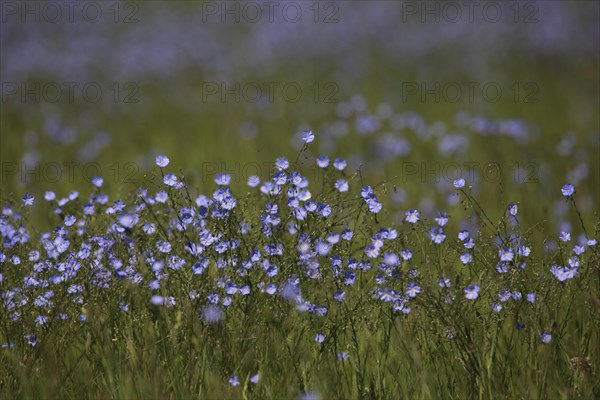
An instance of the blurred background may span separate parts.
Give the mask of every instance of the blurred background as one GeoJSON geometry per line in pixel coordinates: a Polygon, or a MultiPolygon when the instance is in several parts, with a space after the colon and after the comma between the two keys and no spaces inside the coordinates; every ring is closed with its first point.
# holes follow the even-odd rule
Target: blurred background
{"type": "MultiPolygon", "coordinates": [[[[469,182],[482,204],[502,212],[510,201],[525,203],[524,216],[532,221],[549,220],[561,228],[569,228],[566,203],[560,197],[560,187],[568,181],[576,186],[581,212],[591,218],[600,200],[599,39],[600,3],[594,1],[458,2],[351,1],[253,2],[215,1],[71,2],[2,1],[1,6],[0,57],[1,85],[0,186],[2,199],[19,198],[27,191],[41,199],[46,189],[63,196],[71,190],[88,190],[91,176],[103,175],[107,194],[122,196],[141,185],[157,154],[167,154],[171,159],[170,170],[183,173],[198,191],[210,191],[216,171],[232,173],[234,190],[243,187],[249,175],[269,176],[273,159],[283,155],[294,161],[301,147],[300,132],[309,128],[317,137],[297,166],[309,172],[316,156],[345,157],[349,165],[347,175],[360,168],[364,183],[386,183],[380,187],[391,220],[399,221],[407,208],[418,208],[428,216],[460,206],[451,181],[460,175],[469,182]]],[[[319,187],[321,177],[311,172],[308,176],[319,187]]]]}

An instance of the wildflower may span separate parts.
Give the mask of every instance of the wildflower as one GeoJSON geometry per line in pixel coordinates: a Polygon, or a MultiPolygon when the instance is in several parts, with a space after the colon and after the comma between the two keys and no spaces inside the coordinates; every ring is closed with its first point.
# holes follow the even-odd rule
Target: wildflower
{"type": "Polygon", "coordinates": [[[517,251],[517,254],[521,257],[527,257],[531,253],[531,249],[529,247],[525,246],[520,246],[517,251]]]}
{"type": "Polygon", "coordinates": [[[343,361],[345,361],[349,359],[350,357],[348,353],[344,351],[338,353],[338,360],[343,361]]]}
{"type": "Polygon", "coordinates": [[[252,187],[253,188],[259,185],[260,183],[260,179],[258,176],[254,175],[250,176],[249,175],[247,182],[248,186],[252,187]]]}
{"type": "Polygon", "coordinates": [[[463,178],[459,178],[454,180],[453,184],[455,188],[461,188],[465,186],[465,180],[463,178]]]}
{"type": "Polygon", "coordinates": [[[501,311],[503,307],[499,303],[495,302],[492,302],[491,307],[494,312],[499,312],[501,311]]]}
{"type": "Polygon", "coordinates": [[[152,304],[153,304],[157,306],[162,305],[164,304],[164,300],[163,296],[157,295],[153,295],[150,300],[152,304]]]}
{"type": "Polygon", "coordinates": [[[56,196],[54,192],[52,191],[46,191],[44,197],[46,201],[51,201],[55,200],[56,196]]]}
{"type": "Polygon", "coordinates": [[[511,297],[511,292],[507,289],[503,289],[499,291],[498,296],[501,302],[505,302],[509,300],[511,297]]]}
{"type": "Polygon", "coordinates": [[[104,182],[103,178],[98,176],[94,176],[91,180],[92,185],[98,188],[102,187],[102,186],[104,182]]]}
{"type": "Polygon", "coordinates": [[[446,236],[442,228],[434,228],[429,232],[430,238],[435,244],[440,244],[445,241],[446,236]]]}
{"type": "Polygon", "coordinates": [[[470,263],[472,261],[473,257],[471,253],[462,253],[460,257],[461,262],[465,265],[470,263]]]}
{"type": "Polygon", "coordinates": [[[166,241],[161,241],[157,243],[157,249],[162,253],[170,253],[172,247],[170,243],[166,241]]]}
{"type": "Polygon", "coordinates": [[[302,137],[302,141],[308,144],[314,141],[315,137],[312,131],[304,131],[301,136],[302,137]]]}
{"type": "Polygon", "coordinates": [[[284,157],[280,157],[276,159],[275,164],[276,169],[280,172],[289,168],[289,161],[284,157]]]}
{"type": "Polygon", "coordinates": [[[529,301],[531,303],[535,303],[536,297],[535,293],[533,292],[529,293],[528,293],[526,297],[527,301],[529,301]]]}
{"type": "Polygon", "coordinates": [[[216,184],[222,186],[226,186],[230,184],[231,179],[231,175],[223,173],[219,173],[215,176],[214,180],[216,184]]]}
{"type": "Polygon", "coordinates": [[[35,347],[37,343],[37,336],[33,334],[27,334],[23,336],[26,340],[27,339],[29,345],[33,347],[35,347]]]}
{"type": "Polygon", "coordinates": [[[229,382],[231,386],[235,387],[239,385],[240,385],[240,383],[239,379],[237,375],[233,375],[229,378],[229,382]]]}
{"type": "Polygon", "coordinates": [[[170,161],[168,157],[164,155],[158,155],[155,160],[155,162],[157,166],[162,168],[166,167],[169,163],[170,161]]]}
{"type": "Polygon", "coordinates": [[[569,184],[565,184],[561,189],[562,195],[568,198],[572,196],[573,195],[575,190],[573,185],[569,184]]]}
{"type": "Polygon", "coordinates": [[[465,294],[465,297],[470,300],[472,300],[477,299],[480,289],[479,285],[475,283],[473,283],[465,288],[464,290],[465,294]]]}
{"type": "Polygon", "coordinates": [[[508,205],[507,209],[508,213],[512,216],[516,216],[518,212],[518,208],[517,204],[513,203],[512,203],[508,205]]]}
{"type": "Polygon", "coordinates": [[[465,241],[468,237],[469,239],[469,232],[466,230],[461,230],[458,234],[458,239],[462,241],[465,241]]]}
{"type": "Polygon", "coordinates": [[[25,206],[32,206],[35,198],[31,194],[27,193],[22,197],[22,201],[25,206]]]}
{"type": "Polygon", "coordinates": [[[407,261],[411,259],[412,259],[413,254],[411,250],[406,248],[404,248],[401,252],[400,254],[403,260],[407,261]]]}
{"type": "Polygon", "coordinates": [[[160,203],[164,203],[166,202],[168,198],[168,194],[164,191],[158,191],[155,196],[155,200],[160,203]]]}
{"type": "Polygon", "coordinates": [[[463,244],[466,249],[471,249],[475,247],[475,243],[473,238],[471,237],[469,237],[465,240],[464,240],[463,244]]]}
{"type": "Polygon", "coordinates": [[[175,186],[178,181],[176,176],[172,173],[168,173],[164,175],[163,181],[165,185],[170,186],[175,186]]]}
{"type": "Polygon", "coordinates": [[[449,218],[447,214],[443,212],[439,212],[437,218],[436,216],[435,220],[441,228],[442,227],[446,225],[448,221],[448,217],[449,218]]]}
{"type": "Polygon", "coordinates": [[[416,297],[417,294],[421,292],[421,289],[419,285],[415,282],[409,282],[406,287],[405,294],[412,298],[416,297]]]}
{"type": "Polygon", "coordinates": [[[575,267],[568,266],[570,267],[561,267],[557,265],[553,265],[550,269],[550,271],[559,281],[563,282],[563,281],[571,279],[578,274],[578,269],[575,265],[575,267]]]}
{"type": "Polygon", "coordinates": [[[544,331],[544,332],[541,333],[540,337],[542,342],[546,344],[547,344],[551,341],[552,337],[553,336],[549,333],[544,331]]]}
{"type": "Polygon", "coordinates": [[[206,322],[212,324],[217,323],[223,319],[224,317],[223,313],[220,307],[219,307],[215,305],[207,305],[202,311],[202,319],[206,322]]]}
{"type": "Polygon", "coordinates": [[[260,376],[258,372],[257,373],[250,377],[250,382],[254,384],[257,384],[259,382],[260,378],[260,376]]]}
{"type": "Polygon", "coordinates": [[[325,335],[323,333],[319,332],[318,332],[315,337],[314,340],[316,343],[323,343],[325,339],[325,335]]]}
{"type": "Polygon", "coordinates": [[[349,190],[349,186],[347,181],[343,179],[338,179],[335,184],[335,188],[340,192],[346,192],[349,190]]]}
{"type": "Polygon", "coordinates": [[[345,292],[341,290],[337,290],[334,294],[334,299],[339,302],[343,302],[345,299],[345,292]]]}
{"type": "Polygon", "coordinates": [[[499,250],[498,254],[501,261],[506,261],[504,262],[512,261],[514,257],[514,252],[512,249],[508,248],[503,248],[499,250]]]}
{"type": "Polygon", "coordinates": [[[342,158],[336,158],[333,163],[334,168],[340,171],[342,171],[347,165],[346,161],[342,158]]]}
{"type": "Polygon", "coordinates": [[[571,236],[569,232],[560,232],[559,239],[559,240],[563,242],[567,242],[571,240],[571,236]]]}
{"type": "Polygon", "coordinates": [[[411,209],[407,211],[405,215],[405,220],[410,223],[413,224],[415,224],[419,219],[420,215],[419,211],[418,211],[414,209],[411,209]]]}
{"type": "Polygon", "coordinates": [[[342,229],[341,235],[342,239],[346,240],[347,241],[351,240],[353,236],[353,232],[349,229],[344,229],[343,231],[342,229]]]}
{"type": "Polygon", "coordinates": [[[326,156],[319,156],[316,161],[319,168],[326,168],[329,164],[329,158],[326,156]]]}
{"type": "Polygon", "coordinates": [[[438,280],[438,283],[441,288],[445,288],[444,287],[448,288],[452,286],[451,280],[448,278],[444,277],[440,277],[438,280]]]}
{"type": "Polygon", "coordinates": [[[584,246],[580,245],[576,245],[575,247],[574,245],[573,252],[577,255],[581,255],[585,250],[584,246]]]}

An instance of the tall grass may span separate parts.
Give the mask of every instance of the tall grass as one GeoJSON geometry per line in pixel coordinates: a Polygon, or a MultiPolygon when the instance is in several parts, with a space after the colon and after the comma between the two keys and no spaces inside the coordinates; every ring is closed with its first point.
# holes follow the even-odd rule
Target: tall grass
{"type": "Polygon", "coordinates": [[[586,237],[583,243],[559,240],[555,249],[538,239],[540,226],[521,226],[519,211],[537,206],[523,201],[517,211],[484,209],[468,186],[455,185],[464,206],[445,223],[420,216],[417,221],[381,226],[391,218],[378,205],[386,185],[369,185],[358,172],[327,165],[318,184],[310,183],[280,159],[269,183],[231,193],[225,176],[217,177],[218,189],[209,196],[196,195],[180,175],[175,183],[167,165],[150,171],[142,188],[124,198],[123,203],[108,201],[101,192],[102,182],[96,179],[87,199],[82,195],[69,201],[35,199],[31,207],[12,197],[2,198],[0,277],[2,308],[0,320],[0,396],[6,398],[238,398],[250,399],[311,397],[341,398],[600,398],[597,361],[600,357],[600,275],[597,239],[600,223],[577,218],[577,193],[564,197],[586,237]],[[28,218],[32,206],[44,208],[57,229],[40,233],[28,218]],[[458,234],[461,220],[478,221],[477,229],[458,234]],[[349,191],[336,190],[335,183],[342,178],[349,183],[349,191]],[[475,300],[466,295],[473,283],[480,289],[475,300]],[[460,256],[471,253],[472,261],[465,264],[460,256]]]}

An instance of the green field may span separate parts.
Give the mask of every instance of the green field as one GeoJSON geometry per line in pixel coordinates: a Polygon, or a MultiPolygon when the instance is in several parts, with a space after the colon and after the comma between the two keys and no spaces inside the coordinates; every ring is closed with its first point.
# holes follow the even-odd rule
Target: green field
{"type": "Polygon", "coordinates": [[[43,2],[2,2],[0,65],[2,92],[0,119],[0,398],[242,398],[247,399],[462,398],[599,398],[600,320],[600,159],[599,4],[594,2],[483,2],[482,10],[501,9],[497,22],[477,9],[471,22],[465,12],[451,22],[444,2],[282,2],[303,12],[296,22],[277,12],[269,22],[263,3],[214,2],[80,3],[104,11],[93,24],[77,13],[54,24],[43,2]],[[253,4],[261,6],[262,18],[250,21],[253,4]],[[305,131],[313,131],[314,141],[302,139],[305,131]],[[319,166],[321,155],[330,158],[327,167],[319,166]],[[261,182],[250,186],[251,175],[261,182]]]}

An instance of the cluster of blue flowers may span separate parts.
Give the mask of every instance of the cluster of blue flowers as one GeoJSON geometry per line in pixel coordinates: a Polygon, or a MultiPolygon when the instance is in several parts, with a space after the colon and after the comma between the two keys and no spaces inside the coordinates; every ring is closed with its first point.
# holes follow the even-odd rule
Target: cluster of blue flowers
{"type": "MultiPolygon", "coordinates": [[[[76,191],[60,199],[50,190],[43,197],[63,223],[52,231],[32,235],[25,223],[26,210],[35,204],[35,196],[24,194],[21,208],[4,204],[0,220],[2,247],[0,254],[0,296],[3,313],[12,321],[30,328],[20,337],[5,338],[4,348],[11,348],[16,340],[25,340],[31,346],[36,346],[39,327],[54,319],[60,321],[77,319],[85,323],[87,316],[82,307],[93,292],[119,287],[120,282],[128,282],[147,298],[147,307],[175,308],[187,301],[201,305],[198,318],[208,325],[227,321],[227,309],[250,296],[270,296],[292,304],[296,311],[324,318],[335,303],[344,303],[366,290],[372,300],[403,316],[414,311],[417,297],[433,290],[414,261],[414,250],[406,246],[405,237],[394,227],[374,229],[357,223],[361,214],[372,221],[383,208],[372,186],[363,186],[358,196],[352,192],[343,172],[346,167],[345,159],[336,158],[330,170],[328,157],[316,158],[317,166],[326,170],[337,200],[329,202],[323,194],[314,195],[305,176],[291,169],[287,158],[277,158],[271,179],[262,181],[256,175],[247,180],[250,191],[246,197],[236,197],[230,188],[231,178],[226,174],[217,174],[214,181],[218,187],[210,196],[201,194],[192,200],[184,180],[168,170],[169,158],[162,155],[155,158],[163,183],[154,194],[141,187],[129,205],[119,198],[111,203],[102,190],[103,178],[92,178],[92,195],[84,201],[76,191]],[[181,276],[187,276],[186,297],[179,295],[173,284],[181,276]],[[323,285],[332,287],[327,298],[319,297],[314,289],[323,285]]],[[[434,250],[449,239],[444,230],[451,217],[443,211],[434,218],[435,225],[428,227],[418,210],[405,211],[405,226],[416,235],[426,234],[434,250]]],[[[525,269],[527,258],[532,251],[521,237],[498,244],[496,271],[501,274],[525,269]]],[[[585,243],[575,245],[566,266],[553,265],[549,272],[562,282],[575,278],[584,264],[583,256],[589,248],[596,250],[596,240],[590,237],[585,243]]],[[[464,268],[490,268],[476,251],[476,238],[467,230],[460,230],[453,245],[464,268]]],[[[522,301],[522,291],[504,288],[489,302],[493,312],[501,313],[509,300],[522,301]]],[[[488,290],[491,282],[471,281],[461,287],[465,300],[476,301],[488,290]]],[[[439,271],[438,284],[443,301],[448,304],[458,301],[452,280],[439,271]]],[[[126,297],[113,299],[123,313],[136,312],[126,297]]],[[[317,331],[313,338],[318,345],[327,341],[327,333],[317,331]]],[[[519,207],[512,202],[507,208],[507,215],[517,218],[519,207]]],[[[572,200],[575,188],[565,184],[562,194],[572,200]]],[[[453,182],[457,190],[466,194],[464,178],[453,182]]],[[[306,146],[314,140],[314,133],[307,131],[302,136],[306,146]]],[[[529,303],[536,303],[536,292],[531,290],[525,297],[529,303]]],[[[228,381],[233,387],[240,384],[239,377],[233,374],[228,381]]],[[[552,336],[544,330],[541,341],[548,344],[552,336]]],[[[349,352],[338,353],[340,361],[349,360],[349,352]]],[[[249,382],[258,383],[259,375],[254,373],[249,382]]]]}

